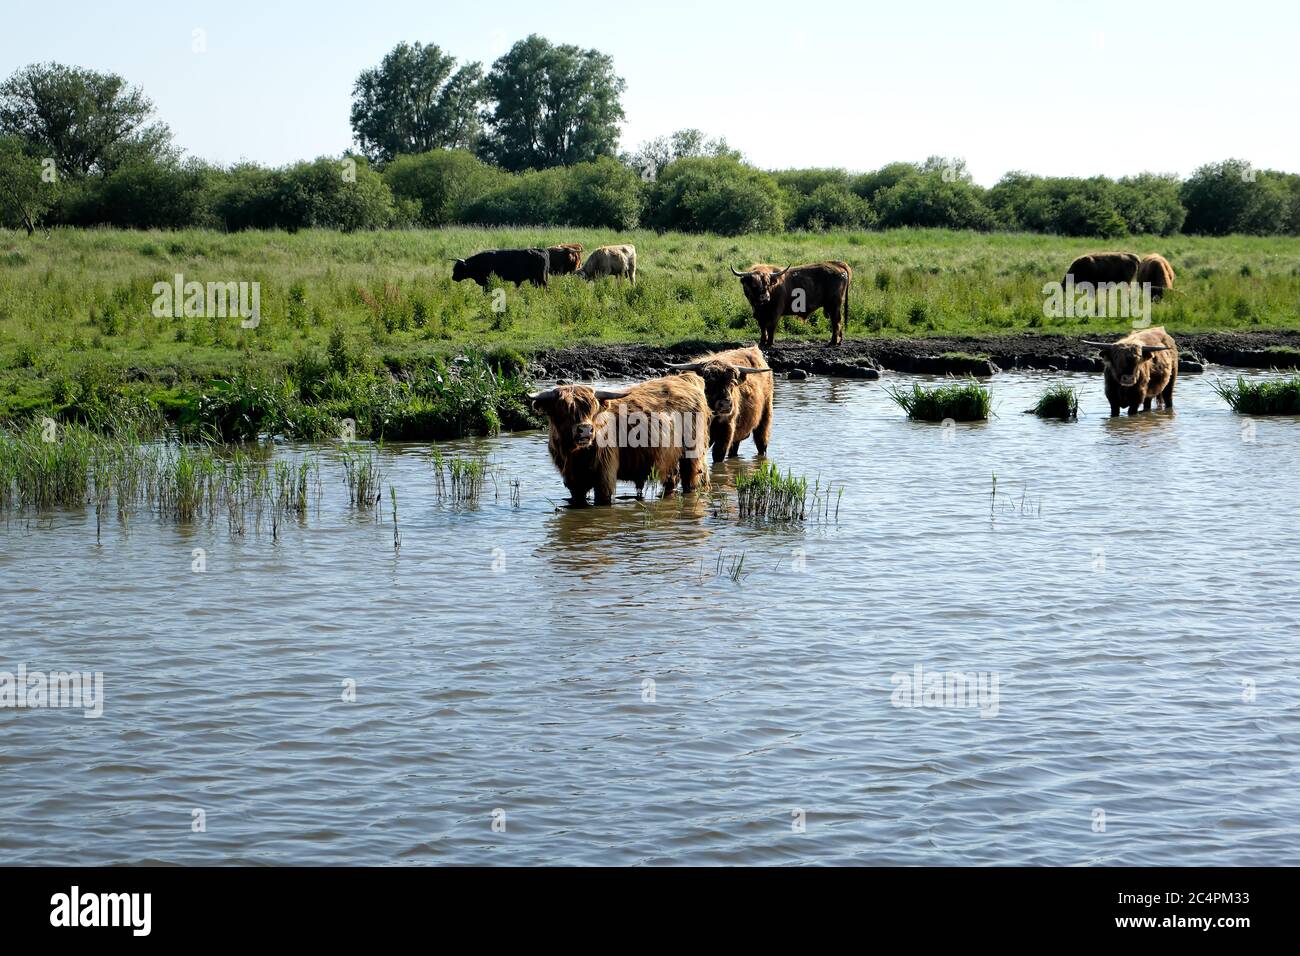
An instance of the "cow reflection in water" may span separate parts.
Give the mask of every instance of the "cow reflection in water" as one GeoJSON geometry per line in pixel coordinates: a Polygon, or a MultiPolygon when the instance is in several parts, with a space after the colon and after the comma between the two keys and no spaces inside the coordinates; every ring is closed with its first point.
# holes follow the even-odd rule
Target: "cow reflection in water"
{"type": "Polygon", "coordinates": [[[562,504],[546,519],[546,539],[536,552],[549,570],[593,580],[609,574],[634,576],[684,573],[709,548],[712,532],[704,520],[716,506],[707,494],[637,500],[631,495],[619,496],[610,508],[592,508],[562,504]]]}

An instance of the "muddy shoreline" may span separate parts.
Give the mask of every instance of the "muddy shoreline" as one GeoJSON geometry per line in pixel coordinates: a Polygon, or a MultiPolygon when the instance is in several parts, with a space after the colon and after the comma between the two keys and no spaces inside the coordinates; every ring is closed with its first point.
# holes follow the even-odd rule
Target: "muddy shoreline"
{"type": "MultiPolygon", "coordinates": [[[[903,339],[848,339],[841,348],[815,342],[779,342],[766,356],[776,372],[862,378],[878,378],[883,371],[986,376],[1013,369],[1103,371],[1097,350],[1073,336],[1018,334],[992,337],[954,337],[903,339]]],[[[637,345],[587,345],[540,350],[531,355],[531,372],[534,378],[580,380],[647,377],[665,373],[669,362],[681,362],[705,352],[751,345],[752,339],[717,342],[687,341],[665,346],[637,345]]],[[[1196,375],[1208,362],[1231,367],[1295,369],[1300,366],[1300,331],[1221,332],[1178,335],[1181,372],[1196,375]],[[1296,354],[1280,354],[1269,349],[1293,349],[1296,354]]],[[[1113,340],[1116,335],[1097,335],[1098,340],[1113,340]]]]}

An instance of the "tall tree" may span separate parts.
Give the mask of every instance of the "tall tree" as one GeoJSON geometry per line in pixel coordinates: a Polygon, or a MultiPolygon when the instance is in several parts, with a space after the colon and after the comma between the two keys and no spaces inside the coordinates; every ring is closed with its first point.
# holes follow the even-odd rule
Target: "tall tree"
{"type": "Polygon", "coordinates": [[[135,159],[157,159],[171,154],[171,133],[165,124],[150,122],[155,107],[138,87],[129,86],[121,76],[54,63],[32,64],[11,75],[0,87],[0,133],[20,136],[34,150],[53,159],[60,174],[76,178],[93,173],[106,174],[123,163],[135,159]]]}
{"type": "Polygon", "coordinates": [[[44,215],[56,199],[57,181],[45,174],[40,159],[29,154],[23,141],[18,136],[0,136],[0,225],[24,227],[29,236],[42,224],[44,215]]]}
{"type": "Polygon", "coordinates": [[[710,139],[699,129],[687,128],[678,130],[668,136],[660,136],[643,143],[633,155],[623,157],[623,162],[633,168],[646,180],[654,180],[670,162],[685,158],[710,157],[730,157],[738,160],[742,159],[740,152],[731,148],[724,137],[710,139]]]}
{"type": "Polygon", "coordinates": [[[483,100],[482,69],[480,63],[469,63],[457,68],[457,60],[433,45],[399,43],[377,67],[363,71],[354,84],[351,120],[355,141],[365,155],[374,162],[383,164],[402,154],[416,154],[442,148],[473,148],[481,132],[479,113],[483,100]]]}
{"type": "Polygon", "coordinates": [[[615,74],[610,56],[570,45],[556,46],[535,34],[515,44],[510,51],[496,61],[486,79],[487,94],[495,106],[484,117],[489,127],[480,150],[484,157],[509,170],[539,169],[590,161],[615,152],[619,137],[618,124],[626,117],[619,101],[626,82],[615,74]]]}

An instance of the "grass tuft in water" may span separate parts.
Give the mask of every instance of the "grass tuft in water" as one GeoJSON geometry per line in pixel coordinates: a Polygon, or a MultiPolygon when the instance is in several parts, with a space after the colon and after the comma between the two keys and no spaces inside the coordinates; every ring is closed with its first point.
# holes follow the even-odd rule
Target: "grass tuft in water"
{"type": "Polygon", "coordinates": [[[1049,387],[1038,400],[1035,406],[1027,411],[1039,417],[1069,421],[1078,418],[1078,397],[1074,387],[1062,384],[1049,387]]]}
{"type": "Polygon", "coordinates": [[[1239,376],[1235,383],[1216,382],[1212,385],[1216,393],[1238,413],[1256,415],[1300,415],[1300,378],[1268,381],[1249,381],[1239,376]]]}
{"type": "Polygon", "coordinates": [[[349,499],[354,506],[361,508],[367,508],[377,504],[381,496],[382,473],[379,467],[377,459],[371,448],[355,451],[348,449],[343,452],[343,462],[349,499]]]}
{"type": "Polygon", "coordinates": [[[987,419],[991,410],[991,396],[989,390],[973,380],[927,388],[915,384],[909,389],[894,385],[886,389],[888,396],[913,420],[933,422],[941,422],[950,419],[954,421],[978,421],[987,419]]]}

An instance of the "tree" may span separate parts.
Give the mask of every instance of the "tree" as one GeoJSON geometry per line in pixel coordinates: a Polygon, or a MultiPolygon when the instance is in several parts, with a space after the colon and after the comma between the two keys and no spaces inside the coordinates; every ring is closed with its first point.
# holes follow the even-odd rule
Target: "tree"
{"type": "Polygon", "coordinates": [[[41,224],[44,216],[56,198],[57,183],[48,177],[39,159],[28,154],[21,139],[15,136],[0,136],[0,224],[7,226],[22,226],[30,237],[41,224]]]}
{"type": "Polygon", "coordinates": [[[723,137],[709,139],[700,129],[688,128],[676,131],[669,136],[661,136],[643,143],[633,155],[623,157],[623,162],[634,169],[647,181],[653,181],[665,167],[677,159],[704,157],[730,157],[738,160],[742,158],[740,152],[730,148],[723,137]]]}
{"type": "Polygon", "coordinates": [[[595,160],[603,155],[613,155],[618,141],[618,124],[626,116],[618,100],[626,85],[623,79],[614,74],[612,58],[604,54],[570,45],[555,46],[535,33],[519,43],[495,62],[485,82],[488,96],[495,105],[484,117],[489,127],[480,149],[483,157],[511,171],[546,168],[595,160]]]}
{"type": "Polygon", "coordinates": [[[481,133],[479,111],[483,101],[482,67],[477,61],[456,68],[457,60],[433,45],[401,43],[385,56],[379,67],[363,71],[354,84],[351,123],[356,143],[370,160],[378,164],[387,163],[400,154],[418,154],[437,149],[473,148],[481,133]]]}
{"type": "Polygon", "coordinates": [[[656,182],[651,194],[650,223],[657,229],[737,235],[750,232],[779,232],[785,223],[781,189],[772,176],[729,157],[681,159],[668,165],[656,182]]]}
{"type": "Polygon", "coordinates": [[[13,74],[0,87],[0,133],[20,136],[29,147],[54,160],[59,174],[79,178],[94,172],[105,175],[121,164],[132,160],[165,158],[171,148],[170,130],[163,124],[149,122],[155,108],[139,88],[129,86],[121,76],[53,63],[31,65],[13,74]]]}

